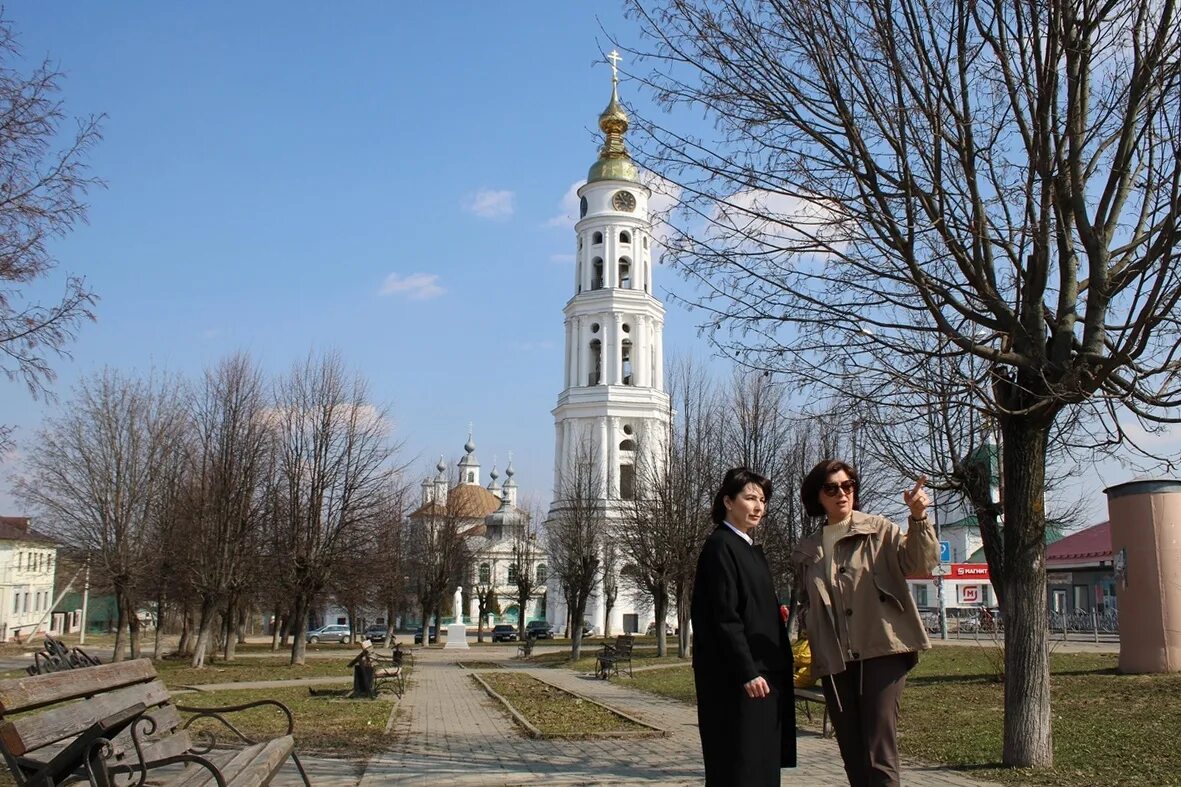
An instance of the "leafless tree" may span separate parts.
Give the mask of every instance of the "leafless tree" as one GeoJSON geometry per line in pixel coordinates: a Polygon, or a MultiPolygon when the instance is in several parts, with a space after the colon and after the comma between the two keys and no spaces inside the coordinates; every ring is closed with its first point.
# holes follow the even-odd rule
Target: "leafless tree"
{"type": "MultiPolygon", "coordinates": [[[[0,169],[0,370],[11,380],[21,380],[33,394],[44,393],[55,377],[48,356],[67,354],[66,347],[74,338],[81,323],[94,318],[91,310],[96,299],[80,277],[67,277],[62,298],[49,304],[29,300],[23,290],[48,275],[57,263],[49,247],[52,239],[69,233],[86,215],[86,191],[101,182],[89,175],[85,156],[101,138],[99,117],[78,118],[73,133],[63,132],[66,116],[59,96],[63,76],[47,58],[29,72],[22,71],[20,48],[11,22],[0,17],[0,160],[5,164],[0,169]]],[[[10,431],[0,424],[0,452],[7,448],[10,431]]]]}
{"type": "Polygon", "coordinates": [[[1128,440],[1123,421],[1175,422],[1181,400],[1178,245],[1181,177],[1178,125],[1181,107],[1181,30],[1174,0],[1027,0],[860,3],[852,1],[632,0],[631,7],[652,39],[652,70],[642,77],[667,107],[703,107],[717,130],[702,137],[653,123],[646,125],[645,163],[683,188],[681,215],[705,220],[673,226],[668,259],[706,287],[701,298],[716,345],[749,367],[780,372],[816,391],[852,392],[910,375],[929,360],[929,337],[984,362],[988,374],[970,397],[999,427],[1002,449],[1006,647],[1004,762],[1017,767],[1052,764],[1044,557],[1046,451],[1056,421],[1079,413],[1102,445],[1128,440]]]}
{"type": "Polygon", "coordinates": [[[518,635],[523,640],[526,635],[527,609],[529,601],[537,596],[541,584],[538,580],[536,568],[543,555],[533,523],[534,517],[530,516],[514,533],[511,561],[509,565],[511,574],[510,581],[514,591],[514,599],[518,607],[518,635]]]}
{"type": "Polygon", "coordinates": [[[91,555],[94,567],[109,578],[118,606],[119,624],[113,657],[119,661],[124,657],[123,626],[127,626],[133,658],[140,654],[138,610],[139,594],[152,557],[148,554],[152,529],[181,448],[184,420],[175,384],[167,380],[130,378],[108,369],[79,383],[63,415],[49,419],[35,439],[35,448],[28,453],[25,475],[15,480],[14,493],[68,544],[91,555]]]}
{"type": "Polygon", "coordinates": [[[569,465],[562,468],[559,477],[556,498],[545,526],[546,550],[549,560],[549,577],[556,581],[565,598],[569,617],[568,633],[571,637],[571,658],[576,661],[581,655],[583,625],[588,603],[602,575],[602,550],[606,518],[602,502],[604,483],[599,467],[597,453],[587,435],[579,435],[569,465]]]}
{"type": "MultiPolygon", "coordinates": [[[[192,395],[189,409],[193,432],[181,519],[185,524],[185,540],[190,548],[182,575],[197,595],[197,634],[191,661],[192,667],[203,667],[220,617],[226,626],[236,619],[235,607],[244,593],[257,565],[261,532],[266,505],[266,488],[274,468],[275,437],[263,374],[246,355],[229,356],[204,373],[203,379],[192,395]]],[[[225,637],[226,657],[231,657],[235,637],[225,637]]]]}
{"type": "Polygon", "coordinates": [[[467,542],[466,534],[473,520],[481,518],[484,513],[473,508],[470,498],[461,493],[451,493],[460,486],[456,475],[449,485],[452,489],[444,499],[435,499],[422,507],[408,524],[407,542],[408,548],[407,555],[410,583],[422,617],[424,645],[429,645],[429,628],[432,615],[438,631],[440,613],[455,587],[462,584],[470,574],[471,556],[467,542]]]}
{"type": "Polygon", "coordinates": [[[404,527],[411,492],[403,472],[398,472],[391,479],[374,533],[376,563],[368,572],[374,583],[374,599],[379,601],[385,611],[388,635],[384,645],[388,645],[393,639],[395,621],[405,608],[407,598],[406,551],[406,535],[404,527]]]}
{"type": "Polygon", "coordinates": [[[364,381],[357,375],[350,380],[338,355],[331,354],[320,357],[309,356],[279,382],[271,415],[278,442],[275,498],[278,545],[292,593],[291,627],[294,633],[291,664],[304,664],[306,642],[302,632],[312,605],[320,599],[335,568],[343,561],[358,554],[357,547],[382,512],[382,505],[397,446],[391,442],[386,412],[370,403],[364,381]]]}

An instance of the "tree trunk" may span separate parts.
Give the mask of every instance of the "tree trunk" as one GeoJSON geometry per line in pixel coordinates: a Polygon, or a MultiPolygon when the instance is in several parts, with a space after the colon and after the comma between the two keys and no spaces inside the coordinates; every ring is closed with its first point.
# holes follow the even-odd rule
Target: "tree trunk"
{"type": "Polygon", "coordinates": [[[159,660],[161,657],[161,640],[164,621],[164,613],[165,595],[163,589],[158,592],[156,605],[157,613],[157,617],[154,635],[153,654],[153,660],[159,660]]]}
{"type": "Polygon", "coordinates": [[[309,606],[309,600],[301,593],[295,597],[289,628],[293,631],[293,638],[290,665],[304,665],[306,660],[306,637],[300,632],[295,631],[299,621],[306,620],[309,606]]]}
{"type": "Polygon", "coordinates": [[[124,653],[125,643],[123,637],[126,617],[125,608],[124,593],[120,587],[116,586],[115,590],[116,612],[117,617],[114,649],[112,657],[112,662],[119,662],[123,661],[125,657],[124,653]]]}
{"type": "Polygon", "coordinates": [[[126,616],[129,632],[129,639],[132,659],[139,659],[141,655],[142,644],[140,623],[134,604],[129,595],[125,597],[125,603],[127,607],[126,616]]]}
{"type": "Polygon", "coordinates": [[[655,630],[657,638],[657,657],[667,656],[667,644],[666,621],[668,605],[668,593],[666,587],[657,587],[654,595],[655,630]]]}
{"type": "MultiPolygon", "coordinates": [[[[249,618],[250,606],[243,604],[239,604],[235,629],[235,640],[236,644],[241,645],[246,643],[247,633],[247,626],[249,618]]],[[[251,626],[252,631],[254,626],[251,626]]]]}
{"type": "Polygon", "coordinates": [[[236,630],[236,623],[238,616],[238,611],[235,599],[231,597],[226,606],[223,616],[224,631],[225,637],[223,653],[223,660],[229,662],[235,657],[235,653],[237,641],[236,630]]]}
{"type": "Polygon", "coordinates": [[[581,656],[581,651],[583,632],[582,622],[584,618],[587,600],[584,598],[577,601],[575,607],[570,610],[572,628],[567,630],[572,632],[571,660],[576,662],[581,656]]]}
{"type": "Polygon", "coordinates": [[[215,614],[212,600],[204,600],[201,605],[196,638],[190,663],[192,668],[204,668],[206,656],[209,651],[211,643],[215,614]]]}
{"type": "Polygon", "coordinates": [[[283,627],[282,612],[282,608],[280,604],[276,603],[273,608],[272,636],[271,651],[279,651],[281,634],[283,627]]]}
{"type": "Polygon", "coordinates": [[[1018,767],[1049,767],[1053,764],[1046,606],[1044,482],[1048,422],[1009,416],[1002,425],[1004,453],[1003,467],[1005,528],[1004,549],[1006,610],[1004,614],[1005,635],[1005,707],[1003,760],[1006,765],[1018,767]]]}
{"type": "Polygon", "coordinates": [[[179,644],[178,642],[177,655],[184,657],[191,657],[194,645],[194,628],[192,624],[192,611],[190,606],[187,602],[182,611],[182,629],[179,644]]]}

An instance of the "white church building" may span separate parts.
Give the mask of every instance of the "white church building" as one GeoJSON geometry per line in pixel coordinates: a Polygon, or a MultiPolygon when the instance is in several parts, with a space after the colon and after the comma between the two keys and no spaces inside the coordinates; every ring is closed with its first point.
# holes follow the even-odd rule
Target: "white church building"
{"type": "MultiPolygon", "coordinates": [[[[663,384],[663,331],[665,308],[653,294],[653,245],[649,208],[650,190],[641,183],[639,171],[623,143],[629,120],[618,98],[618,78],[613,64],[612,95],[598,121],[605,141],[579,194],[581,215],[575,226],[577,255],[571,296],[565,306],[565,355],[564,384],[555,408],[555,475],[550,520],[562,513],[564,480],[580,474],[596,480],[605,521],[619,517],[622,503],[634,496],[637,445],[660,446],[667,438],[671,404],[663,384]],[[595,464],[589,475],[577,464],[595,464]]],[[[611,633],[644,632],[654,615],[644,595],[632,596],[623,584],[609,614],[611,633]]],[[[596,634],[603,634],[607,614],[601,582],[585,613],[596,634]]],[[[547,611],[548,621],[561,630],[568,616],[565,600],[555,587],[547,611]]]]}

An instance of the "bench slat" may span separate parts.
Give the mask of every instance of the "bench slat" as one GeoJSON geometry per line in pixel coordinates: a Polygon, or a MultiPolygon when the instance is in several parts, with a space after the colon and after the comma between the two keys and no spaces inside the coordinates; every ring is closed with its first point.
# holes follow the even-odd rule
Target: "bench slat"
{"type": "MultiPolygon", "coordinates": [[[[229,760],[215,762],[230,787],[244,787],[248,785],[268,784],[271,779],[294,749],[294,739],[290,735],[253,745],[233,754],[229,760]]],[[[168,787],[207,787],[216,783],[208,770],[191,764],[175,780],[168,782],[168,787]]]]}
{"type": "MultiPolygon", "coordinates": [[[[86,701],[51,708],[34,715],[19,717],[0,724],[0,744],[12,755],[21,756],[58,741],[78,735],[99,720],[139,702],[150,708],[168,703],[171,697],[165,686],[157,680],[151,683],[127,686],[92,697],[86,701]]],[[[76,675],[86,670],[75,670],[67,674],[76,675]]]]}
{"type": "Polygon", "coordinates": [[[156,672],[149,659],[136,660],[47,674],[0,680],[0,715],[29,710],[47,705],[84,697],[123,686],[146,682],[156,678],[156,672]]]}

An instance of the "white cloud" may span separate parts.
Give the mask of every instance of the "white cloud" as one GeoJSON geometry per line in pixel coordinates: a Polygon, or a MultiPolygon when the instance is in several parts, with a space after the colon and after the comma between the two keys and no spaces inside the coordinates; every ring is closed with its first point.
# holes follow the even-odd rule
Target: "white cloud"
{"type": "Polygon", "coordinates": [[[413,300],[424,300],[433,298],[442,294],[447,290],[438,284],[438,276],[434,274],[420,273],[414,273],[404,276],[392,272],[384,281],[379,291],[380,296],[402,295],[413,300]]]}
{"type": "Polygon", "coordinates": [[[489,219],[503,219],[512,216],[514,212],[514,192],[507,190],[497,190],[484,188],[466,196],[463,201],[463,206],[465,210],[479,217],[489,219]]]}
{"type": "Polygon", "coordinates": [[[573,254],[551,254],[549,260],[554,263],[568,265],[572,265],[575,261],[577,257],[573,254]]]}
{"type": "Polygon", "coordinates": [[[569,228],[573,228],[579,218],[580,201],[577,191],[587,182],[583,179],[575,182],[571,185],[561,199],[559,206],[560,212],[546,222],[546,226],[569,228]]]}

